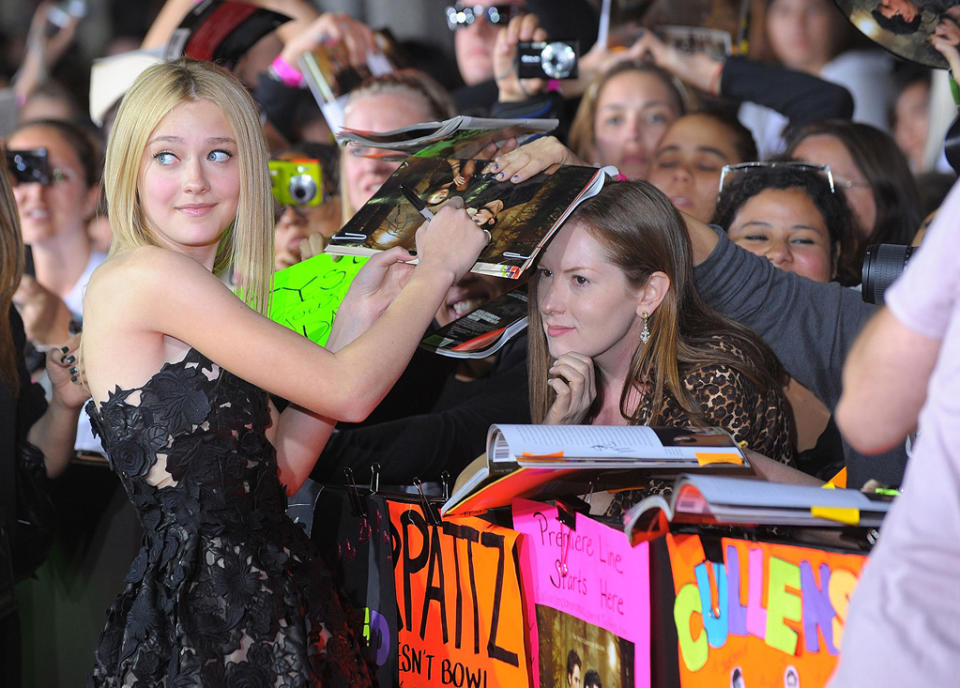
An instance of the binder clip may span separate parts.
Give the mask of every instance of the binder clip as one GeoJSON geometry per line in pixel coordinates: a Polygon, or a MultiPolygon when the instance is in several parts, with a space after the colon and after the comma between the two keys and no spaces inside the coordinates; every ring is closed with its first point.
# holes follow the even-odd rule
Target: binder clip
{"type": "Polygon", "coordinates": [[[352,469],[348,466],[343,469],[345,480],[345,485],[351,504],[354,516],[360,517],[366,520],[367,514],[363,499],[361,499],[352,469]]]}
{"type": "Polygon", "coordinates": [[[589,514],[589,504],[578,497],[572,495],[570,496],[556,497],[554,501],[557,508],[557,519],[564,525],[568,527],[571,531],[576,530],[576,514],[580,513],[585,515],[589,514]]]}
{"type": "Polygon", "coordinates": [[[417,490],[419,497],[419,503],[424,513],[425,517],[430,524],[436,527],[441,527],[441,521],[439,512],[434,505],[430,503],[423,490],[423,485],[421,480],[417,476],[412,481],[417,490]]]}
{"type": "Polygon", "coordinates": [[[440,478],[442,489],[444,504],[450,499],[450,491],[452,482],[450,473],[445,470],[440,473],[440,478]]]}

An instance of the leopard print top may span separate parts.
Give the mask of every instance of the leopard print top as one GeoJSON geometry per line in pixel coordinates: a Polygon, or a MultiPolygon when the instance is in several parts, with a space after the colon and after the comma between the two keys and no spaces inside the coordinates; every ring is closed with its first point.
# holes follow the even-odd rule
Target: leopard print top
{"type": "MultiPolygon", "coordinates": [[[[711,365],[681,371],[682,382],[692,398],[702,410],[703,420],[698,421],[685,411],[672,395],[665,394],[655,425],[665,427],[680,427],[690,425],[708,425],[725,428],[743,446],[792,467],[796,465],[795,430],[791,408],[781,388],[775,387],[763,392],[741,372],[727,365],[711,365]]],[[[672,489],[672,481],[652,480],[644,489],[624,491],[616,494],[605,515],[618,520],[624,511],[642,498],[651,494],[669,494],[672,489]]],[[[717,350],[743,357],[740,349],[724,339],[715,336],[714,345],[717,350]]],[[[641,399],[640,420],[646,424],[653,415],[649,395],[641,399]]]]}

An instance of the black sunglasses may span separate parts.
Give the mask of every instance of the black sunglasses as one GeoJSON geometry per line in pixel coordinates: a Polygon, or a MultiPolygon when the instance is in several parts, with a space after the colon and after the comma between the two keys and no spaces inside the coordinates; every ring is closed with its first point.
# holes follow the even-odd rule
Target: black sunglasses
{"type": "Polygon", "coordinates": [[[463,6],[458,5],[447,7],[445,11],[448,27],[452,32],[458,28],[471,25],[481,16],[485,17],[488,22],[493,25],[506,25],[514,17],[523,13],[523,8],[519,5],[504,4],[484,6],[483,5],[463,6]]]}

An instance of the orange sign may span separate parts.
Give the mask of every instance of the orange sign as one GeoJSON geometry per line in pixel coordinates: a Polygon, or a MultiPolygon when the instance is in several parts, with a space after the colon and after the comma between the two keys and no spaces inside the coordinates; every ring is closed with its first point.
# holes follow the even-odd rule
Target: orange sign
{"type": "Polygon", "coordinates": [[[672,609],[677,630],[680,673],[683,686],[780,687],[824,685],[834,670],[841,644],[848,604],[867,556],[832,552],[810,548],[721,538],[722,563],[708,561],[698,535],[667,535],[676,598],[672,609]]]}
{"type": "Polygon", "coordinates": [[[398,612],[399,685],[405,688],[424,686],[449,686],[472,688],[494,688],[500,686],[528,687],[530,673],[523,632],[525,627],[520,588],[517,549],[518,533],[472,517],[445,518],[439,526],[430,524],[420,506],[389,501],[398,612]]]}

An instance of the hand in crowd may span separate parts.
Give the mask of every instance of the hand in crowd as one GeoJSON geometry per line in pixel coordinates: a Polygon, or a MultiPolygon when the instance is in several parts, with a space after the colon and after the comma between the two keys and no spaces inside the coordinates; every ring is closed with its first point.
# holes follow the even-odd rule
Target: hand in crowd
{"type": "Polygon", "coordinates": [[[957,50],[960,43],[960,27],[951,17],[945,17],[939,22],[930,38],[931,45],[942,54],[949,64],[951,74],[956,78],[960,75],[960,51],[957,50]]]}
{"type": "Polygon", "coordinates": [[[597,395],[594,365],[592,359],[579,353],[572,352],[559,356],[550,369],[547,383],[557,396],[544,419],[544,424],[552,425],[567,424],[582,424],[597,395]]]}
{"type": "Polygon", "coordinates": [[[50,68],[55,64],[74,41],[79,18],[70,15],[63,26],[57,26],[48,21],[48,13],[53,5],[52,0],[44,0],[37,7],[33,15],[28,33],[24,60],[15,84],[15,90],[20,98],[26,99],[30,94],[45,78],[50,68]],[[55,26],[55,31],[48,33],[48,26],[55,26]]]}
{"type": "Polygon", "coordinates": [[[545,41],[547,37],[546,30],[538,26],[538,19],[535,14],[529,13],[511,19],[507,27],[498,32],[493,54],[493,69],[499,91],[499,102],[517,102],[525,100],[531,96],[541,92],[546,86],[546,79],[519,79],[516,66],[517,43],[521,41],[545,41]]]}
{"type": "Polygon", "coordinates": [[[337,313],[350,314],[345,317],[337,317],[334,322],[326,346],[330,351],[336,351],[344,347],[367,330],[393,301],[403,288],[414,268],[408,262],[411,257],[408,251],[399,246],[374,254],[357,274],[339,308],[337,313]]]}
{"type": "Polygon", "coordinates": [[[80,347],[81,335],[74,335],[65,345],[49,351],[46,357],[46,369],[51,383],[54,402],[59,403],[69,409],[78,409],[90,396],[86,386],[82,361],[79,353],[80,347]]]}
{"type": "Polygon", "coordinates": [[[61,298],[43,286],[32,276],[24,275],[14,295],[14,302],[19,308],[28,340],[42,346],[60,346],[70,338],[69,325],[73,316],[61,298]]]}
{"type": "Polygon", "coordinates": [[[339,43],[345,48],[350,64],[357,66],[367,64],[368,53],[378,50],[372,29],[345,14],[328,12],[321,15],[285,43],[280,57],[293,67],[297,67],[300,57],[304,54],[312,51],[328,42],[339,43]]]}
{"type": "Polygon", "coordinates": [[[415,237],[420,268],[449,270],[452,274],[451,284],[460,279],[474,264],[478,256],[490,239],[489,232],[480,229],[465,211],[462,198],[456,196],[449,199],[432,220],[425,223],[418,228],[415,237]]]}
{"type": "Polygon", "coordinates": [[[514,149],[503,148],[484,169],[483,173],[495,173],[498,180],[510,180],[516,183],[522,182],[543,171],[551,172],[561,165],[586,165],[586,163],[578,158],[575,153],[561,143],[555,136],[543,136],[514,149]]]}

